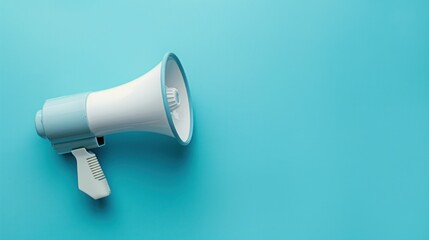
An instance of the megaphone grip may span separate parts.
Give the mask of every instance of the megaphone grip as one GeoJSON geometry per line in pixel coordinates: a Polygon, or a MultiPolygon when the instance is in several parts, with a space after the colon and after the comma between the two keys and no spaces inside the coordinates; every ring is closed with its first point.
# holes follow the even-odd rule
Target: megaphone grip
{"type": "Polygon", "coordinates": [[[77,162],[78,182],[79,189],[90,196],[94,199],[99,199],[110,195],[110,188],[108,184],[107,180],[95,154],[91,152],[89,152],[84,148],[80,148],[71,151],[75,158],[77,162]]]}

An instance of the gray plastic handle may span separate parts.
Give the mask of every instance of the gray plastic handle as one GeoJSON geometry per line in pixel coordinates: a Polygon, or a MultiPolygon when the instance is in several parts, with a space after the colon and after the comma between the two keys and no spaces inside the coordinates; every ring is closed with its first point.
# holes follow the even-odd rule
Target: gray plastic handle
{"type": "Polygon", "coordinates": [[[103,198],[109,196],[111,191],[102,169],[95,154],[91,152],[89,152],[84,148],[80,148],[71,151],[75,158],[77,162],[78,184],[79,189],[83,192],[90,196],[94,199],[98,199],[103,198]]]}

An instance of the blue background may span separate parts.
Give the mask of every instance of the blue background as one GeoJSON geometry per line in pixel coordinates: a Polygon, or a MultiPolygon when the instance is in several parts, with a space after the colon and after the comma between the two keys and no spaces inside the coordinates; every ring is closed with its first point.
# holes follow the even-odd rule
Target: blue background
{"type": "Polygon", "coordinates": [[[0,91],[1,95],[0,190],[0,239],[328,239],[429,239],[429,1],[346,1],[334,0],[312,1],[131,1],[35,1],[0,0],[0,91]],[[125,133],[106,137],[107,145],[96,151],[110,183],[113,195],[101,201],[93,201],[77,189],[75,160],[70,156],[57,156],[47,141],[38,137],[34,128],[34,115],[47,98],[109,88],[132,80],[154,67],[168,50],[179,56],[187,73],[194,101],[195,129],[193,142],[185,149],[168,137],[142,133],[125,133]]]}

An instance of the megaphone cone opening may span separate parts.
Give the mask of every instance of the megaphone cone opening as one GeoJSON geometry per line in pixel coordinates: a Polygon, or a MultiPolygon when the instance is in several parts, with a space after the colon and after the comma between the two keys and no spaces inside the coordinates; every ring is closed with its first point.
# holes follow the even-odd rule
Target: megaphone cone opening
{"type": "Polygon", "coordinates": [[[170,128],[173,134],[180,144],[184,145],[188,145],[191,141],[193,130],[193,115],[190,92],[186,76],[181,63],[175,54],[171,53],[166,53],[162,59],[161,70],[161,84],[164,106],[170,128]],[[174,109],[170,109],[167,96],[167,88],[172,88],[177,89],[178,102],[180,102],[180,106],[174,109]]]}

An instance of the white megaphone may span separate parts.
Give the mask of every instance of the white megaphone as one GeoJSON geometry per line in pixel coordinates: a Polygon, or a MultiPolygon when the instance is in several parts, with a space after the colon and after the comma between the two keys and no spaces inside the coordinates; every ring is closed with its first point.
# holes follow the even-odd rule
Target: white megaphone
{"type": "Polygon", "coordinates": [[[78,182],[79,189],[95,199],[103,198],[110,195],[110,188],[95,154],[86,150],[99,147],[104,145],[104,136],[109,134],[127,131],[145,131],[163,134],[177,139],[180,144],[187,145],[191,140],[193,128],[193,117],[188,84],[183,68],[178,58],[172,53],[167,53],[159,64],[143,76],[125,84],[105,90],[55,98],[46,100],[42,109],[37,112],[35,119],[37,133],[42,137],[49,139],[58,154],[72,153],[77,160],[78,182]]]}

